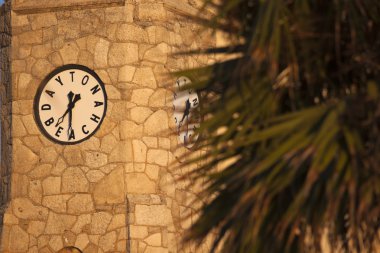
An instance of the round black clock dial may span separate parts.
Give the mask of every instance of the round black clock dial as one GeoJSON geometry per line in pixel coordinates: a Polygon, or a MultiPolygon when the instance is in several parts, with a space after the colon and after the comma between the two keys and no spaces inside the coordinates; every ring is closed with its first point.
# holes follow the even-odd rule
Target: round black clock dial
{"type": "Polygon", "coordinates": [[[96,73],[87,67],[79,65],[66,65],[57,69],[47,76],[39,88],[35,97],[34,105],[35,119],[39,127],[46,137],[55,142],[62,144],[76,144],[88,139],[98,130],[106,114],[107,104],[107,97],[105,88],[103,83],[96,73]]]}

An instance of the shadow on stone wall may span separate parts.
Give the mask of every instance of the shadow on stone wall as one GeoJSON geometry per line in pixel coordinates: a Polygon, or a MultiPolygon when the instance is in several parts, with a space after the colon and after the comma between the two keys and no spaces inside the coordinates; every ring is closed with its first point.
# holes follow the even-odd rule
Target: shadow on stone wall
{"type": "MultiPolygon", "coordinates": [[[[6,0],[4,4],[0,8],[0,105],[1,115],[0,120],[1,134],[0,138],[1,148],[0,156],[1,154],[0,181],[0,235],[2,235],[4,213],[10,200],[11,179],[12,147],[11,131],[12,121],[11,117],[12,109],[12,92],[10,63],[11,41],[11,0],[6,0]]],[[[0,236],[0,249],[2,245],[2,236],[0,236]]]]}

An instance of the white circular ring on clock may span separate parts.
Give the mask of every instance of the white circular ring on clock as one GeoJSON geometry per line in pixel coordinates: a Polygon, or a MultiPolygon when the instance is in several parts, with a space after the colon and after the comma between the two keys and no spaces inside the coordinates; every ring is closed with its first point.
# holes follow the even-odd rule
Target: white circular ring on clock
{"type": "Polygon", "coordinates": [[[179,142],[183,144],[187,148],[192,148],[197,140],[199,135],[195,135],[196,128],[199,128],[199,121],[195,118],[194,114],[194,110],[199,106],[199,98],[197,92],[191,89],[187,89],[183,90],[183,86],[191,84],[191,80],[188,78],[183,76],[178,78],[175,84],[175,90],[173,100],[173,106],[174,112],[173,116],[176,126],[176,130],[178,137],[179,142]]]}
{"type": "Polygon", "coordinates": [[[90,138],[100,127],[106,114],[107,106],[107,96],[104,84],[97,74],[92,70],[84,66],[71,64],[60,67],[48,75],[43,81],[37,91],[34,102],[34,109],[35,119],[40,129],[45,136],[54,142],[65,145],[70,145],[82,142],[90,138]]]}

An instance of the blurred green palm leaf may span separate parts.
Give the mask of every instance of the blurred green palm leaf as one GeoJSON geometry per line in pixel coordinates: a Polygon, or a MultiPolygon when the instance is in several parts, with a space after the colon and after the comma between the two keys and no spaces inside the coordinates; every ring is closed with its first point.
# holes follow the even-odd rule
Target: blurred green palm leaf
{"type": "Polygon", "coordinates": [[[217,4],[210,1],[205,1],[205,10],[209,7],[216,8],[217,14],[210,19],[194,18],[205,25],[228,34],[232,46],[206,49],[200,52],[187,52],[191,54],[220,54],[222,60],[212,65],[179,73],[197,77],[193,87],[201,91],[206,101],[200,111],[203,119],[199,132],[202,136],[197,148],[207,150],[200,158],[188,159],[188,164],[202,162],[202,166],[189,174],[193,180],[206,180],[203,195],[206,204],[201,208],[199,218],[187,233],[186,240],[201,243],[208,235],[213,234],[214,242],[213,250],[219,247],[224,252],[292,252],[321,251],[320,239],[325,227],[329,229],[331,245],[336,248],[339,242],[343,251],[375,252],[373,247],[379,227],[380,205],[380,137],[379,75],[380,65],[380,2],[375,0],[334,0],[330,1],[294,0],[220,0],[217,4]],[[227,162],[227,166],[216,168],[227,162]]]}

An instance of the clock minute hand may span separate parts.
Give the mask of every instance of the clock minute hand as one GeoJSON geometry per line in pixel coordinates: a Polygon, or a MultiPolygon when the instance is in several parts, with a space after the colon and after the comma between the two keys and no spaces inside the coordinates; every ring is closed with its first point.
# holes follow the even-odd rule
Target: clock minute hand
{"type": "Polygon", "coordinates": [[[75,103],[81,99],[81,98],[80,94],[76,94],[73,100],[74,93],[70,92],[68,95],[69,101],[68,107],[63,116],[59,118],[55,127],[59,126],[64,120],[65,116],[75,107],[75,103]]]}
{"type": "Polygon", "coordinates": [[[63,115],[63,116],[60,117],[57,122],[55,126],[56,127],[60,125],[64,120],[65,117],[70,110],[71,112],[71,108],[68,108],[63,115]]]}

